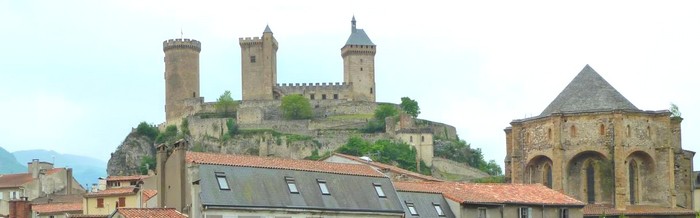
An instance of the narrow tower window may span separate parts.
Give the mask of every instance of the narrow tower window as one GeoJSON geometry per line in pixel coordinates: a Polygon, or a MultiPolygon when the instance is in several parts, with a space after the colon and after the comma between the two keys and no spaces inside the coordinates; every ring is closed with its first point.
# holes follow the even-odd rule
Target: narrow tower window
{"type": "Polygon", "coordinates": [[[601,135],[605,135],[605,126],[604,124],[600,124],[599,129],[599,134],[601,135]]]}
{"type": "Polygon", "coordinates": [[[250,63],[256,63],[256,56],[250,56],[250,63]]]}
{"type": "Polygon", "coordinates": [[[586,173],[586,183],[587,195],[588,203],[595,203],[595,171],[593,162],[592,160],[588,162],[585,173],[586,173]]]}
{"type": "Polygon", "coordinates": [[[370,88],[370,94],[373,94],[373,88],[370,88]]]}
{"type": "Polygon", "coordinates": [[[544,185],[550,188],[552,188],[552,172],[551,167],[549,164],[545,164],[543,167],[543,171],[544,179],[543,177],[544,185]]]}
{"type": "Polygon", "coordinates": [[[630,195],[629,200],[630,198],[630,204],[633,205],[637,203],[637,193],[638,175],[637,171],[638,167],[636,162],[634,159],[630,161],[629,166],[629,191],[630,195]]]}
{"type": "Polygon", "coordinates": [[[631,129],[630,125],[627,125],[626,128],[626,135],[627,137],[631,137],[631,129]]]}
{"type": "Polygon", "coordinates": [[[572,125],[570,128],[570,135],[572,138],[577,136],[577,130],[575,126],[576,125],[572,125]]]}

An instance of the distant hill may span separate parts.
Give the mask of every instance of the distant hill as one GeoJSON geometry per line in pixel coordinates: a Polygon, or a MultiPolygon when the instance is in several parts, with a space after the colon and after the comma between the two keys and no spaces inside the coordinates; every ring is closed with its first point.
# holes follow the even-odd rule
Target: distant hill
{"type": "Polygon", "coordinates": [[[54,162],[54,167],[69,167],[73,169],[73,175],[79,183],[85,187],[86,184],[91,184],[96,183],[98,177],[107,177],[106,170],[107,163],[101,160],[89,157],[69,154],[61,154],[54,151],[44,150],[27,150],[14,152],[13,153],[17,160],[25,165],[33,159],[38,159],[41,161],[54,162]]]}
{"type": "Polygon", "coordinates": [[[27,172],[27,169],[25,165],[18,162],[14,155],[10,153],[1,147],[0,148],[0,174],[7,174],[20,173],[27,172]]]}

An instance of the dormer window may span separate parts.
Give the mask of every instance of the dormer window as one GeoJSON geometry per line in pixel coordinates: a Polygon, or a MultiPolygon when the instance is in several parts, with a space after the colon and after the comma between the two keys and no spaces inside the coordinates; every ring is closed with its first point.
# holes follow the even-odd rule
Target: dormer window
{"type": "Polygon", "coordinates": [[[413,203],[407,202],[405,203],[407,208],[408,208],[409,212],[412,216],[418,216],[417,210],[416,209],[413,203]]]}
{"type": "Polygon", "coordinates": [[[433,203],[433,205],[438,215],[438,216],[443,217],[445,216],[445,214],[441,207],[441,205],[436,203],[433,203]]]}
{"type": "Polygon", "coordinates": [[[380,183],[373,183],[374,187],[375,190],[378,196],[378,197],[382,198],[386,198],[386,196],[384,192],[380,183]]]}
{"type": "Polygon", "coordinates": [[[298,194],[299,192],[295,183],[295,181],[293,177],[285,177],[286,182],[290,193],[298,194]]]}
{"type": "Polygon", "coordinates": [[[323,195],[330,195],[329,188],[328,190],[327,184],[325,180],[317,180],[320,190],[323,195]]]}
{"type": "Polygon", "coordinates": [[[217,172],[216,171],[215,176],[217,180],[218,185],[221,191],[222,190],[230,190],[230,188],[226,178],[225,174],[220,172],[217,172]]]}

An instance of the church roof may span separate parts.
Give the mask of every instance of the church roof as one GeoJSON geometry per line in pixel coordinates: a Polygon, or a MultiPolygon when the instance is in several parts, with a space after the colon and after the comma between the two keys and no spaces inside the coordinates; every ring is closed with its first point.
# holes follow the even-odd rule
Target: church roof
{"type": "Polygon", "coordinates": [[[582,70],[566,87],[549,105],[539,116],[546,116],[555,113],[577,112],[596,111],[619,110],[639,110],[613,87],[593,69],[587,64],[582,70]]]}

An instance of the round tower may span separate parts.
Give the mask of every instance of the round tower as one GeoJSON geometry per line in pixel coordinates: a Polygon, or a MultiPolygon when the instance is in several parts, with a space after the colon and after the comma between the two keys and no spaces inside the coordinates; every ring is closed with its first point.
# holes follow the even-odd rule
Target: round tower
{"type": "Polygon", "coordinates": [[[165,107],[166,115],[166,122],[175,121],[185,115],[187,108],[187,99],[199,99],[200,95],[199,72],[199,56],[201,49],[201,44],[198,40],[182,39],[170,39],[163,42],[165,69],[164,73],[166,101],[165,107]]]}
{"type": "Polygon", "coordinates": [[[372,42],[363,29],[357,29],[356,25],[356,21],[353,15],[351,22],[351,34],[346,43],[341,49],[341,55],[343,59],[344,67],[344,81],[352,86],[352,100],[361,101],[376,101],[376,97],[374,63],[374,59],[376,52],[376,45],[372,43],[372,42]]]}

